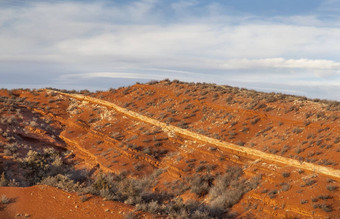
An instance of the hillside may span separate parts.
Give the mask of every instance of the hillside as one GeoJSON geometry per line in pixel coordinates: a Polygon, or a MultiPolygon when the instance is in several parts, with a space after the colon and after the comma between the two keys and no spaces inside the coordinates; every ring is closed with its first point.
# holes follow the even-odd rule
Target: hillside
{"type": "MultiPolygon", "coordinates": [[[[47,198],[42,190],[47,190],[51,193],[55,192],[59,202],[65,203],[66,208],[73,209],[81,205],[87,212],[76,210],[81,217],[102,218],[109,213],[128,218],[139,217],[230,218],[289,217],[309,218],[314,217],[335,217],[340,215],[340,195],[339,191],[340,169],[340,103],[335,101],[312,100],[302,97],[271,93],[264,93],[232,87],[201,83],[189,83],[165,80],[105,91],[91,92],[85,90],[81,92],[50,89],[32,90],[0,90],[0,151],[1,167],[0,194],[2,198],[0,216],[8,215],[12,217],[22,212],[33,217],[44,217],[46,213],[38,213],[33,206],[45,204],[46,209],[58,209],[56,202],[32,202],[28,194],[32,189],[38,196],[47,198]],[[96,205],[107,205],[103,212],[93,210],[96,205]],[[32,203],[32,207],[23,208],[25,202],[32,203]],[[67,200],[66,195],[79,202],[67,200]]],[[[56,214],[56,218],[62,218],[64,214],[56,214]]]]}

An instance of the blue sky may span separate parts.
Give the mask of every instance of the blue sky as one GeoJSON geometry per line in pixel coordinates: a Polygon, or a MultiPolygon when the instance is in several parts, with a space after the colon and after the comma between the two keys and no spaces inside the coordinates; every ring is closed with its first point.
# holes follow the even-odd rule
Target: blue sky
{"type": "Polygon", "coordinates": [[[191,0],[158,0],[76,1],[0,0],[0,87],[12,88],[17,87],[37,88],[50,86],[59,88],[101,90],[131,84],[137,81],[160,80],[165,78],[225,84],[253,89],[302,95],[307,97],[340,100],[340,0],[217,0],[213,1],[191,0]]]}

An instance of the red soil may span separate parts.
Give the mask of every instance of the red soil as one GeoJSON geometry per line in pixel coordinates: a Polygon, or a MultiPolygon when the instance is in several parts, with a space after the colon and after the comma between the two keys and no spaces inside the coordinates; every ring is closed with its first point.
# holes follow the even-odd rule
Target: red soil
{"type": "MultiPolygon", "coordinates": [[[[42,185],[40,186],[36,186],[23,188],[11,187],[0,187],[0,194],[4,195],[12,201],[8,204],[0,206],[3,208],[0,212],[0,218],[58,218],[86,218],[90,219],[95,218],[122,218],[131,212],[133,212],[133,207],[119,202],[105,201],[101,198],[93,196],[89,196],[89,199],[84,202],[81,199],[76,193],[68,193],[56,188],[49,186],[42,185]]],[[[151,217],[144,214],[146,218],[151,217]]]]}
{"type": "MultiPolygon", "coordinates": [[[[332,186],[339,187],[339,177],[322,172],[300,169],[290,163],[284,163],[259,157],[222,147],[217,144],[183,134],[131,116],[114,108],[95,102],[84,101],[82,97],[78,98],[45,90],[31,92],[14,90],[14,95],[27,100],[30,104],[19,102],[14,103],[21,111],[23,123],[18,117],[19,124],[12,125],[0,124],[0,128],[22,138],[13,140],[25,144],[29,144],[38,150],[48,147],[52,147],[71,151],[66,160],[76,163],[75,168],[91,170],[95,176],[98,171],[118,173],[129,171],[132,177],[138,178],[147,175],[159,168],[167,168],[154,190],[171,190],[167,182],[184,181],[186,177],[195,175],[199,166],[212,169],[201,171],[214,174],[224,172],[229,166],[242,165],[246,180],[257,175],[262,175],[261,183],[258,188],[245,194],[239,203],[233,206],[232,211],[240,217],[298,217],[302,218],[319,217],[337,217],[340,213],[340,195],[338,190],[330,191],[327,187],[332,186]],[[333,207],[331,212],[319,208],[314,208],[315,203],[333,207]],[[24,121],[35,121],[40,125],[24,124],[24,121]],[[317,198],[321,196],[332,197],[327,199],[317,198]],[[315,184],[307,185],[312,180],[315,184]],[[269,194],[275,190],[277,194],[269,194]]],[[[340,147],[339,143],[340,123],[340,111],[329,102],[316,102],[299,97],[283,96],[275,94],[265,94],[221,86],[174,83],[164,81],[151,85],[136,85],[111,91],[86,94],[100,100],[105,100],[136,113],[228,143],[240,144],[242,149],[250,148],[263,152],[269,156],[273,154],[331,170],[338,171],[340,167],[340,147]]],[[[71,194],[46,186],[37,186],[26,188],[17,188],[1,187],[0,193],[19,198],[7,206],[0,214],[9,214],[24,213],[43,218],[50,213],[35,207],[40,205],[61,210],[57,203],[65,203],[64,213],[72,208],[75,218],[86,217],[86,212],[105,203],[113,210],[106,213],[104,208],[96,211],[96,218],[104,218],[121,207],[127,211],[131,211],[132,207],[120,203],[104,201],[94,197],[83,203],[76,194],[71,194]],[[21,200],[29,199],[31,190],[35,191],[38,197],[43,197],[52,202],[34,202],[26,209],[21,200]],[[88,204],[88,211],[80,211],[82,204],[88,204]],[[61,199],[57,202],[51,200],[52,193],[61,199]],[[75,203],[79,206],[76,210],[75,203]]],[[[192,199],[208,202],[208,197],[199,198],[189,191],[180,196],[185,200],[192,199]]],[[[0,151],[0,160],[16,162],[16,158],[6,156],[0,151]]],[[[2,118],[17,114],[9,110],[1,112],[2,118]]],[[[28,149],[24,148],[17,153],[19,158],[25,155],[28,149]]],[[[0,142],[9,143],[10,139],[0,135],[0,142]]],[[[14,96],[2,89],[0,96],[14,96]]]]}

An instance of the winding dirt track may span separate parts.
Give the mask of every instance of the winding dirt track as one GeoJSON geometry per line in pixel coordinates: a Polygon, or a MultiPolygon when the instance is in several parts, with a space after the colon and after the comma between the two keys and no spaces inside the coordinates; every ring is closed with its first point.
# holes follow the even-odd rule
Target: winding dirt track
{"type": "Polygon", "coordinates": [[[77,99],[83,101],[87,101],[94,104],[98,104],[107,107],[112,108],[119,112],[124,114],[129,117],[160,127],[165,130],[172,132],[203,142],[227,149],[233,153],[239,155],[255,159],[260,159],[269,161],[273,163],[280,163],[280,164],[310,171],[317,173],[326,175],[337,178],[340,178],[340,170],[335,169],[318,165],[312,163],[304,162],[300,162],[296,160],[280,156],[273,154],[266,153],[255,149],[250,148],[242,147],[226,142],[225,142],[212,138],[184,129],[158,121],[121,107],[111,102],[106,101],[82,95],[78,94],[71,94],[59,92],[58,91],[48,90],[51,92],[56,92],[61,95],[77,99]]]}

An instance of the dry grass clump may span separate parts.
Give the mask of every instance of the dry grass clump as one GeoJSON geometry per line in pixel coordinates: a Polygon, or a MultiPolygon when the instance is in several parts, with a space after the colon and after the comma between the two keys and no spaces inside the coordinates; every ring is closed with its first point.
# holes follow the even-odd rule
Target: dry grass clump
{"type": "Polygon", "coordinates": [[[1,197],[1,203],[4,204],[9,204],[11,201],[11,199],[7,197],[7,196],[3,194],[1,197]]]}

